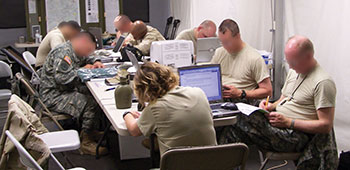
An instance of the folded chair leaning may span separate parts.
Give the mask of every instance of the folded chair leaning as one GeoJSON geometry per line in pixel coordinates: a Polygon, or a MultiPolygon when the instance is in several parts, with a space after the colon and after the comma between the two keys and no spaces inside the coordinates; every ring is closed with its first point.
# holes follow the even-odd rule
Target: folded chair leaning
{"type": "Polygon", "coordinates": [[[30,153],[42,167],[46,167],[50,153],[51,153],[47,145],[37,136],[39,135],[48,132],[48,131],[40,121],[40,120],[35,113],[32,107],[19,98],[17,95],[12,95],[9,104],[8,115],[4,126],[2,135],[0,141],[0,151],[1,155],[0,162],[0,170],[11,169],[25,170],[26,168],[20,162],[18,152],[16,152],[14,144],[9,140],[7,138],[5,134],[5,130],[9,130],[15,137],[30,153]]]}

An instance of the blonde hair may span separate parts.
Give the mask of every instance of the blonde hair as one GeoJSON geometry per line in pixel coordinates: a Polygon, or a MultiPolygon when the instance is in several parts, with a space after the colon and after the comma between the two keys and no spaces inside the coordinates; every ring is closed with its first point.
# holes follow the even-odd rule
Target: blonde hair
{"type": "Polygon", "coordinates": [[[178,76],[173,73],[171,69],[171,68],[152,62],[147,62],[138,69],[134,78],[134,85],[135,93],[138,98],[140,103],[144,103],[147,102],[152,103],[156,101],[157,99],[162,97],[172,89],[177,86],[178,86],[179,82],[179,80],[178,76]]]}

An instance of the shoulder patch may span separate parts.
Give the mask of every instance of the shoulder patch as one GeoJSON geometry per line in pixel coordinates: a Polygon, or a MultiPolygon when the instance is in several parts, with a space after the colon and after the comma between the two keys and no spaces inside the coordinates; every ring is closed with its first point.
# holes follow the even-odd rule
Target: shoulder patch
{"type": "Polygon", "coordinates": [[[72,62],[70,57],[69,56],[65,56],[64,59],[68,64],[71,64],[72,62]]]}

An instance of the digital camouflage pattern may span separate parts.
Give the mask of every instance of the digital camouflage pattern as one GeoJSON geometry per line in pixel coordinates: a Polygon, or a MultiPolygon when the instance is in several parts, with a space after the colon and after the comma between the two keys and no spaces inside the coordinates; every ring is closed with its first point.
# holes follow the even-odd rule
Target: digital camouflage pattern
{"type": "Polygon", "coordinates": [[[255,112],[248,116],[241,114],[237,115],[237,123],[232,126],[226,127],[219,138],[219,144],[242,142],[249,145],[254,144],[260,149],[277,152],[301,152],[302,156],[296,161],[297,169],[303,170],[307,169],[314,170],[336,169],[338,164],[338,157],[336,145],[333,131],[328,134],[319,134],[313,135],[290,129],[282,129],[273,127],[263,113],[259,112],[255,112]]]}
{"type": "Polygon", "coordinates": [[[97,104],[87,89],[87,87],[80,80],[77,74],[78,69],[87,64],[92,64],[97,60],[93,57],[82,57],[76,56],[69,41],[58,46],[50,52],[44,65],[40,72],[41,77],[39,94],[44,102],[50,110],[57,112],[71,115],[79,120],[82,120],[82,130],[92,130],[94,127],[94,122],[97,104]]]}

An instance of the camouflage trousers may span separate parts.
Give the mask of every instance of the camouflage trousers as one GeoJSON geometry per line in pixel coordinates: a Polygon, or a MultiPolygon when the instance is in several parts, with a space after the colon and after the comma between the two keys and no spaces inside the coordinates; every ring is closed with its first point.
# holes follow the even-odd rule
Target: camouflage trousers
{"type": "Polygon", "coordinates": [[[243,114],[237,115],[237,123],[232,126],[226,127],[219,138],[219,143],[221,144],[241,142],[244,143],[257,145],[260,149],[264,149],[269,151],[282,152],[302,152],[303,150],[310,140],[312,136],[308,134],[298,131],[287,129],[282,129],[271,126],[268,120],[263,113],[255,112],[250,115],[249,117],[243,114]]]}
{"type": "Polygon", "coordinates": [[[55,104],[51,105],[49,109],[56,112],[68,114],[72,116],[76,119],[81,121],[81,129],[84,130],[92,130],[96,128],[95,121],[96,123],[97,116],[96,116],[98,105],[94,99],[90,94],[85,94],[78,92],[71,92],[69,93],[63,93],[62,95],[55,98],[55,104]]]}

